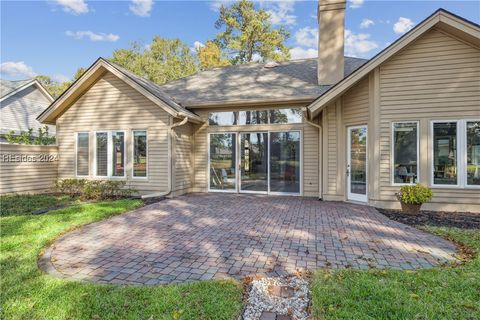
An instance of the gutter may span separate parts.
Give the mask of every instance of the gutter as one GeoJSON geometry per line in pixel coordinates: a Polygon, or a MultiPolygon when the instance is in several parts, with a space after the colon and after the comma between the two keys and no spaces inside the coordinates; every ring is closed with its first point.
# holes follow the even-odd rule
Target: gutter
{"type": "Polygon", "coordinates": [[[172,166],[173,168],[172,159],[172,141],[173,139],[172,132],[174,128],[179,127],[186,124],[189,119],[186,115],[181,122],[178,122],[173,124],[168,127],[168,162],[168,186],[167,191],[163,192],[161,192],[153,193],[141,196],[142,199],[145,199],[157,197],[163,197],[169,195],[172,191],[172,166]]]}

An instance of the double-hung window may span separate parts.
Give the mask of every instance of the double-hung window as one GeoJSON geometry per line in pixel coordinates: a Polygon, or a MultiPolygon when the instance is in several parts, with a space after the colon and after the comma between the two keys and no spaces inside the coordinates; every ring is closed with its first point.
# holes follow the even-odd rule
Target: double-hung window
{"type": "Polygon", "coordinates": [[[459,187],[480,187],[480,120],[447,120],[445,121],[433,121],[431,127],[433,142],[432,169],[432,186],[459,187]]]}
{"type": "Polygon", "coordinates": [[[78,132],[76,136],[76,176],[88,176],[89,174],[89,132],[78,132]]]}
{"type": "Polygon", "coordinates": [[[104,132],[95,132],[95,175],[99,177],[125,177],[126,171],[125,131],[106,131],[104,132]]]}
{"type": "Polygon", "coordinates": [[[393,184],[412,184],[417,183],[419,174],[418,169],[418,159],[419,155],[418,148],[418,122],[413,121],[411,122],[394,122],[392,125],[392,134],[393,150],[392,161],[393,159],[392,168],[393,184]]]}

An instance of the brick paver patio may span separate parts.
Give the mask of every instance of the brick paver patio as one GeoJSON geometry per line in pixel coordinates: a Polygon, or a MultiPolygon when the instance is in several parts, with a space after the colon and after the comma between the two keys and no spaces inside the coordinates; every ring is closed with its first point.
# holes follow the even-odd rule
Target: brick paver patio
{"type": "Polygon", "coordinates": [[[40,260],[40,265],[54,275],[105,283],[134,284],[161,284],[229,277],[237,278],[254,274],[265,274],[271,276],[288,274],[300,270],[328,267],[377,268],[394,268],[405,269],[429,267],[452,260],[456,250],[453,244],[443,239],[388,219],[371,207],[335,202],[322,202],[315,199],[296,197],[276,197],[224,194],[193,194],[167,200],[103,221],[91,224],[67,234],[55,242],[40,260]]]}

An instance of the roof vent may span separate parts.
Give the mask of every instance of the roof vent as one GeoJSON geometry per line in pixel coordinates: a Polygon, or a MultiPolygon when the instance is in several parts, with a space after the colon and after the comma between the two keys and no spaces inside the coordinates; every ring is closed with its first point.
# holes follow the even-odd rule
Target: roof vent
{"type": "Polygon", "coordinates": [[[274,61],[270,61],[266,63],[265,62],[264,68],[271,69],[269,68],[274,68],[280,65],[276,62],[274,61]]]}

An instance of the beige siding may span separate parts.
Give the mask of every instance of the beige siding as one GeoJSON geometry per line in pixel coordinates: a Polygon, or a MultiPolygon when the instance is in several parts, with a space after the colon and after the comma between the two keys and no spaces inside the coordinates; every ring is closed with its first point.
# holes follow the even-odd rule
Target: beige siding
{"type": "MultiPolygon", "coordinates": [[[[8,132],[12,130],[17,131],[27,131],[31,127],[36,135],[38,128],[42,128],[45,126],[37,121],[36,117],[48,107],[50,103],[50,101],[37,87],[33,85],[6,99],[1,102],[0,121],[0,129],[2,133],[8,132]]],[[[49,133],[55,134],[55,126],[49,126],[49,133]]]]}
{"type": "Polygon", "coordinates": [[[42,146],[20,145],[0,144],[0,194],[9,193],[36,193],[52,191],[51,187],[57,178],[57,169],[58,161],[39,161],[38,155],[49,155],[58,157],[58,151],[57,146],[42,146]],[[35,157],[36,161],[8,161],[4,158],[10,155],[25,155],[31,157],[35,157]]]}
{"type": "Polygon", "coordinates": [[[366,78],[350,89],[342,98],[343,124],[346,126],[363,125],[368,123],[369,115],[369,85],[368,76],[366,78]]]}
{"type": "Polygon", "coordinates": [[[121,130],[126,130],[127,174],[128,185],[138,190],[143,194],[154,192],[162,192],[168,190],[168,163],[169,159],[168,146],[168,128],[170,117],[166,112],[117,77],[110,73],[106,73],[57,120],[57,133],[59,149],[61,156],[59,163],[59,178],[75,177],[75,149],[76,145],[75,136],[78,131],[90,131],[90,160],[89,177],[94,178],[93,166],[94,156],[94,131],[121,130]],[[147,130],[148,134],[148,179],[132,178],[132,129],[147,130]]]}
{"type": "Polygon", "coordinates": [[[174,172],[173,187],[173,191],[177,194],[188,192],[193,185],[193,126],[188,123],[178,127],[176,127],[172,133],[174,137],[173,152],[173,168],[174,172]]]}
{"type": "MultiPolygon", "coordinates": [[[[204,191],[208,190],[208,168],[208,133],[218,131],[227,131],[231,132],[244,131],[300,130],[302,132],[303,146],[303,162],[302,166],[303,172],[303,183],[302,187],[304,196],[318,197],[319,156],[319,136],[318,129],[306,123],[304,124],[288,125],[257,125],[248,127],[244,126],[222,127],[210,127],[206,124],[202,125],[196,125],[194,129],[194,187],[194,191],[204,191]]],[[[195,110],[196,113],[204,119],[208,121],[208,111],[221,111],[219,110],[209,109],[211,110],[195,110]]],[[[229,110],[244,110],[244,108],[238,108],[221,109],[224,111],[229,110]]]]}
{"type": "Polygon", "coordinates": [[[335,104],[329,106],[324,110],[323,117],[324,121],[323,125],[324,135],[324,164],[325,162],[324,171],[324,176],[327,185],[324,188],[324,192],[328,200],[328,196],[337,196],[338,175],[340,171],[339,171],[337,154],[338,146],[338,139],[337,108],[335,104]]]}
{"type": "MultiPolygon", "coordinates": [[[[389,60],[380,67],[380,165],[379,198],[374,200],[385,201],[395,201],[394,194],[399,188],[391,185],[391,122],[398,121],[413,120],[420,121],[420,182],[429,185],[431,176],[431,153],[432,143],[429,129],[431,120],[480,118],[480,51],[438,30],[431,30],[389,60]]],[[[433,207],[439,208],[434,203],[443,203],[458,204],[457,208],[469,208],[459,204],[470,204],[480,205],[480,190],[457,189],[453,188],[445,189],[434,188],[433,207]]]]}

